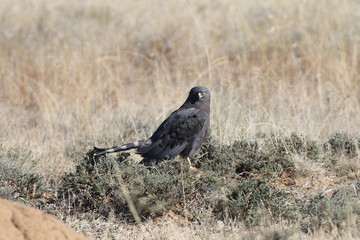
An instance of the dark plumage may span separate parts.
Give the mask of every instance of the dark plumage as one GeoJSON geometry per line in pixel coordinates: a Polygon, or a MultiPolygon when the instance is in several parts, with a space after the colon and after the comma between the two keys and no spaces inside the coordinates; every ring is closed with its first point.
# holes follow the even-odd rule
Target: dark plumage
{"type": "Polygon", "coordinates": [[[174,158],[175,156],[180,155],[188,160],[191,168],[190,159],[194,154],[199,149],[209,133],[210,113],[210,91],[205,87],[195,87],[190,90],[189,95],[184,104],[177,110],[171,113],[169,117],[162,123],[150,138],[126,144],[104,149],[94,148],[95,152],[94,156],[97,156],[109,153],[128,150],[131,149],[136,148],[138,153],[143,157],[142,164],[149,165],[156,164],[163,160],[174,158]]]}

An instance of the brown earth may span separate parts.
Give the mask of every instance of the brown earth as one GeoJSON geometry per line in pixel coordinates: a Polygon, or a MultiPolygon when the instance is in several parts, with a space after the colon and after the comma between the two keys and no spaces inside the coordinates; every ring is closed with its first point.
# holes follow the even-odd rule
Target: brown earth
{"type": "Polygon", "coordinates": [[[62,239],[86,239],[84,236],[68,227],[53,217],[33,208],[15,202],[11,202],[0,198],[0,240],[23,240],[40,240],[44,239],[48,240],[55,239],[59,240],[62,239]]]}

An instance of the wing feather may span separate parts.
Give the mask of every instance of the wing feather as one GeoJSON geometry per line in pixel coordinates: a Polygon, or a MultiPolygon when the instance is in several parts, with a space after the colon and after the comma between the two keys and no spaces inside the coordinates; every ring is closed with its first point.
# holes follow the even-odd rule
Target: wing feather
{"type": "Polygon", "coordinates": [[[150,138],[151,141],[150,144],[145,144],[138,148],[138,151],[144,158],[161,160],[162,159],[169,159],[174,157],[178,155],[182,152],[191,144],[201,131],[208,117],[206,112],[200,110],[195,108],[187,108],[185,109],[179,109],[171,114],[159,127],[150,138]]]}

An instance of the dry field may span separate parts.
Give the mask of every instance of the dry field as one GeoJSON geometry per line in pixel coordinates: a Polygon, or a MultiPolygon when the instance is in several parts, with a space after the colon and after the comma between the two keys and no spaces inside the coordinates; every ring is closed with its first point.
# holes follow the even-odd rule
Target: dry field
{"type": "MultiPolygon", "coordinates": [[[[354,142],[360,135],[360,2],[356,0],[312,0],[290,1],[286,0],[222,1],[160,1],[104,0],[100,1],[0,0],[0,164],[9,164],[25,173],[39,174],[51,188],[61,183],[63,174],[74,171],[78,160],[93,146],[108,146],[149,137],[161,121],[184,101],[191,87],[198,85],[208,86],[212,94],[211,111],[211,129],[213,138],[223,144],[231,144],[237,140],[255,140],[264,135],[272,134],[284,139],[294,133],[319,143],[330,142],[335,133],[342,133],[354,142]]],[[[79,214],[68,215],[58,211],[55,215],[70,226],[94,239],[126,239],[130,238],[149,239],[229,239],[242,237],[252,239],[301,239],[356,238],[360,236],[359,223],[360,209],[358,215],[349,212],[342,230],[332,227],[330,231],[320,228],[310,235],[300,230],[296,221],[285,225],[282,221],[249,227],[241,221],[234,219],[227,221],[191,221],[169,211],[161,217],[144,220],[141,226],[111,217],[90,217],[79,214]]],[[[341,184],[351,185],[360,175],[360,163],[357,144],[348,148],[348,152],[329,159],[325,148],[321,162],[293,152],[290,161],[295,165],[292,179],[297,187],[297,195],[320,190],[328,194],[341,184]]],[[[271,182],[277,189],[289,187],[280,178],[271,182]]],[[[29,204],[36,205],[36,200],[28,200],[29,204]]],[[[16,198],[9,193],[7,198],[16,198]]]]}

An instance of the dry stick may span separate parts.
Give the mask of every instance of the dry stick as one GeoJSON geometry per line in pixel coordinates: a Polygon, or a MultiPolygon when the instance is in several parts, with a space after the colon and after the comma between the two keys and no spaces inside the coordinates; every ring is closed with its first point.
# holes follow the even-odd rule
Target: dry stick
{"type": "Polygon", "coordinates": [[[183,161],[180,162],[181,166],[181,175],[182,185],[182,189],[183,199],[184,205],[185,219],[187,225],[188,222],[188,218],[187,209],[186,200],[185,189],[184,185],[185,185],[184,181],[183,168],[183,161]]]}
{"type": "Polygon", "coordinates": [[[131,198],[125,183],[124,183],[122,178],[118,167],[118,163],[115,161],[113,161],[114,163],[115,176],[118,181],[120,185],[126,201],[133,216],[138,225],[142,223],[138,213],[131,198]]]}

